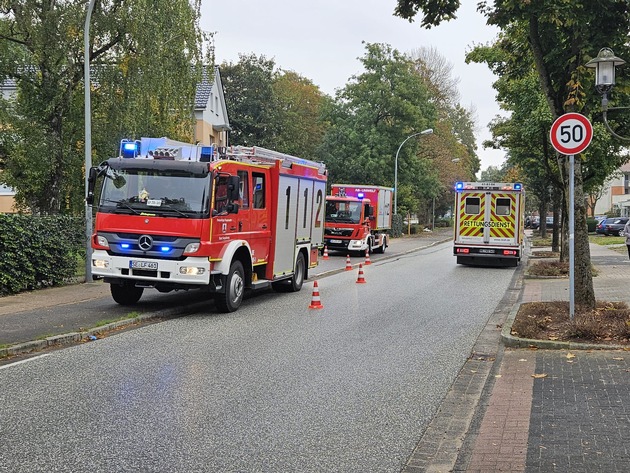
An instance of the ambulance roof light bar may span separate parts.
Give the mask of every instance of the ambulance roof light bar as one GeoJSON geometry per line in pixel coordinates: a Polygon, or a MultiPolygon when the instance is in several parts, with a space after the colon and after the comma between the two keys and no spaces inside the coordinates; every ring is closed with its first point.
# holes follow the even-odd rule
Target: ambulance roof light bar
{"type": "Polygon", "coordinates": [[[512,190],[520,192],[524,189],[523,188],[522,183],[505,183],[483,182],[456,182],[454,187],[456,192],[460,192],[464,190],[512,190]]]}

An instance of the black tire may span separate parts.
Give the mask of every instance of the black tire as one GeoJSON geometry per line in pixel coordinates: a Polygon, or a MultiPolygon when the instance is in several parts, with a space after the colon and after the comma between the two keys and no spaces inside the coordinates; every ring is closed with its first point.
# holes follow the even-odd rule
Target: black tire
{"type": "Polygon", "coordinates": [[[231,265],[229,272],[226,278],[225,286],[225,292],[216,294],[215,297],[215,303],[219,312],[228,313],[236,311],[240,306],[244,298],[245,286],[245,281],[243,265],[240,261],[234,261],[231,265]]]}
{"type": "Polygon", "coordinates": [[[624,235],[623,230],[624,229],[621,229],[617,232],[618,236],[622,236],[624,235]]]}
{"type": "Polygon", "coordinates": [[[135,286],[133,282],[125,282],[121,284],[115,283],[110,283],[110,290],[113,300],[123,306],[133,305],[137,303],[142,296],[144,288],[135,286]]]}
{"type": "Polygon", "coordinates": [[[302,252],[299,252],[295,264],[295,269],[292,278],[289,280],[280,281],[272,283],[272,288],[277,292],[299,292],[301,289],[306,276],[306,264],[304,256],[302,252]]]}
{"type": "Polygon", "coordinates": [[[385,253],[387,239],[384,236],[382,245],[372,251],[374,251],[374,253],[382,254],[385,253]]]}

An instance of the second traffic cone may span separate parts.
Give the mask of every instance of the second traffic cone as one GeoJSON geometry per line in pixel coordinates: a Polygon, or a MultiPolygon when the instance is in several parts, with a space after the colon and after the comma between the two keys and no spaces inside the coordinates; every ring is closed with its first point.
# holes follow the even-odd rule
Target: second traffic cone
{"type": "Polygon", "coordinates": [[[352,266],[351,262],[350,257],[348,254],[347,256],[345,270],[348,271],[353,269],[352,266]]]}
{"type": "Polygon", "coordinates": [[[327,251],[327,246],[324,246],[323,259],[325,260],[329,259],[328,250],[327,251]]]}
{"type": "Polygon", "coordinates": [[[357,283],[366,283],[366,280],[364,279],[363,266],[360,262],[359,267],[359,269],[358,278],[356,282],[357,283]]]}
{"type": "Polygon", "coordinates": [[[370,249],[366,249],[365,257],[365,261],[364,263],[365,265],[369,265],[372,264],[370,259],[369,250],[370,249]]]}
{"type": "Polygon", "coordinates": [[[321,304],[320,297],[317,280],[314,281],[312,296],[311,304],[308,307],[312,309],[319,309],[323,308],[323,305],[321,304]]]}

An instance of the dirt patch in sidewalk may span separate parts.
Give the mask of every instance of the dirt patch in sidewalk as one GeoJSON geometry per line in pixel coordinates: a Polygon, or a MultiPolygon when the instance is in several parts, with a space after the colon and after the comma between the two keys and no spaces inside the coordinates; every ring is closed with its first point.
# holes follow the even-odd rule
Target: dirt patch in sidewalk
{"type": "Polygon", "coordinates": [[[597,302],[595,309],[576,306],[573,321],[569,317],[569,302],[561,301],[553,302],[535,302],[521,304],[512,326],[512,335],[524,338],[539,340],[566,341],[573,342],[609,345],[626,345],[630,350],[630,309],[625,302],[597,302]]]}

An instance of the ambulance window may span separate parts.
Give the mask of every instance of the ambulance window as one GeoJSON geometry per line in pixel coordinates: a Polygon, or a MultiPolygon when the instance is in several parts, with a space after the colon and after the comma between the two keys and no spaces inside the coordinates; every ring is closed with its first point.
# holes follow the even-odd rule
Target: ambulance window
{"type": "Polygon", "coordinates": [[[240,208],[245,209],[249,209],[249,186],[248,171],[242,170],[237,172],[240,179],[239,198],[239,204],[240,208]]]}
{"type": "Polygon", "coordinates": [[[265,208],[265,184],[264,175],[259,173],[252,173],[253,179],[253,208],[257,209],[261,209],[265,208]]]}
{"type": "Polygon", "coordinates": [[[478,215],[480,212],[480,198],[476,197],[467,197],[465,202],[465,213],[471,215],[478,215]]]}
{"type": "Polygon", "coordinates": [[[496,201],[496,214],[500,216],[503,216],[510,215],[511,199],[507,198],[497,198],[496,201]]]}

